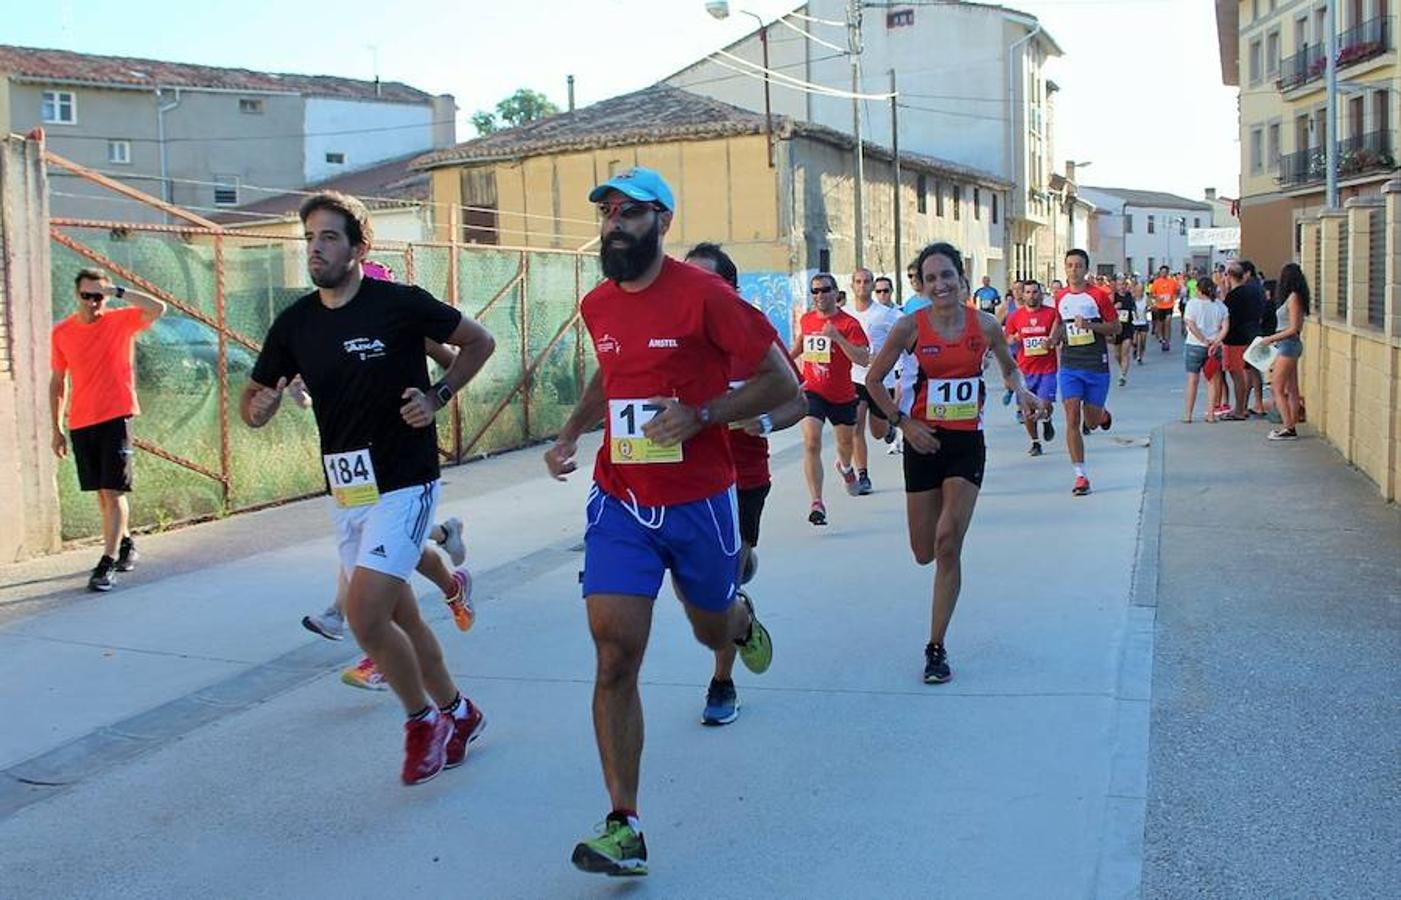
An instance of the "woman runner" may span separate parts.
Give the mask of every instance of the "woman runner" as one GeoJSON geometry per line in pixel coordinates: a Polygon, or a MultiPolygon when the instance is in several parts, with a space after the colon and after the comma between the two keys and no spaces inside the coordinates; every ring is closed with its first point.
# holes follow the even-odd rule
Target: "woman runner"
{"type": "Polygon", "coordinates": [[[947,242],[928,245],[917,258],[916,271],[923,294],[933,305],[899,320],[867,373],[868,390],[879,385],[904,352],[912,353],[916,364],[903,366],[900,407],[885,391],[872,390],[871,396],[893,426],[900,428],[907,443],[903,459],[911,549],[919,565],[935,564],[930,640],[925,649],[924,681],[933,685],[952,678],[944,642],[961,586],[961,551],[983,477],[985,458],[982,413],[986,391],[981,374],[984,355],[990,351],[1001,368],[1006,389],[1014,392],[1024,415],[1031,421],[1050,415],[1051,407],[1027,390],[996,318],[966,305],[970,294],[960,252],[947,242]]]}

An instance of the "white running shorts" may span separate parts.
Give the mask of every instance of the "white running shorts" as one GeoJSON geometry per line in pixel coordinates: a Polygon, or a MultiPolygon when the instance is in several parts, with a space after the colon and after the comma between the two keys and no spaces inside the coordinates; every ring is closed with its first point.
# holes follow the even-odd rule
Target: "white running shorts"
{"type": "Polygon", "coordinates": [[[343,508],[330,501],[342,570],[348,579],[358,566],[393,576],[407,582],[417,566],[425,539],[431,527],[441,484],[436,480],[429,483],[395,490],[383,494],[372,505],[343,508]]]}

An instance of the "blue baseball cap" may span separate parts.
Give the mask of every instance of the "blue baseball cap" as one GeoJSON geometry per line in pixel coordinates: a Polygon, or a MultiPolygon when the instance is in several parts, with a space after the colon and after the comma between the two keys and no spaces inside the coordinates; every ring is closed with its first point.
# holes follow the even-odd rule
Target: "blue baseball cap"
{"type": "Polygon", "coordinates": [[[642,202],[656,202],[667,210],[674,211],[674,199],[671,190],[658,172],[641,166],[637,166],[619,172],[607,181],[594,188],[589,195],[589,202],[599,202],[611,188],[634,200],[642,202]]]}

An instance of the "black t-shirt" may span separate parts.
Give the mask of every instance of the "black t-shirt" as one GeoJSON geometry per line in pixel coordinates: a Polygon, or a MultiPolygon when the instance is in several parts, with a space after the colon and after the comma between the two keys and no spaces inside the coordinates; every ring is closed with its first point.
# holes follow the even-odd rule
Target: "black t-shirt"
{"type": "Polygon", "coordinates": [[[1260,333],[1260,324],[1264,306],[1263,290],[1248,282],[1238,287],[1232,288],[1227,294],[1225,300],[1229,318],[1229,326],[1222,343],[1231,346],[1248,346],[1260,333]]]}
{"type": "Polygon", "coordinates": [[[440,476],[435,428],[411,428],[400,416],[405,388],[430,389],[424,338],[444,342],[461,322],[461,313],[419,288],[366,278],[352,301],[335,310],[324,307],[316,291],[301,298],[275,318],[251,376],[260,385],[275,386],[280,378],[301,375],[312,398],[323,454],[369,449],[379,493],[431,482],[440,476]]]}
{"type": "Polygon", "coordinates": [[[1279,331],[1278,320],[1279,308],[1267,298],[1262,304],[1261,331],[1261,335],[1269,335],[1279,331]]]}

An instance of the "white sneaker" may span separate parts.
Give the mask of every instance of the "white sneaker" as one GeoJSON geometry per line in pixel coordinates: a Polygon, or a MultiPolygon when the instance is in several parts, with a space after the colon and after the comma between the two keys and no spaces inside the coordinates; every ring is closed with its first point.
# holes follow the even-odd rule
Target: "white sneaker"
{"type": "Polygon", "coordinates": [[[897,430],[895,439],[887,449],[887,455],[898,455],[903,453],[903,446],[904,444],[903,433],[897,430]]]}
{"type": "Polygon", "coordinates": [[[339,610],[332,606],[320,615],[308,615],[301,620],[304,628],[324,638],[335,641],[343,640],[345,629],[344,618],[339,610]]]}
{"type": "Polygon", "coordinates": [[[445,533],[445,539],[439,544],[448,554],[454,566],[461,566],[465,560],[465,547],[462,536],[463,524],[459,518],[454,517],[443,522],[441,526],[445,533]]]}

